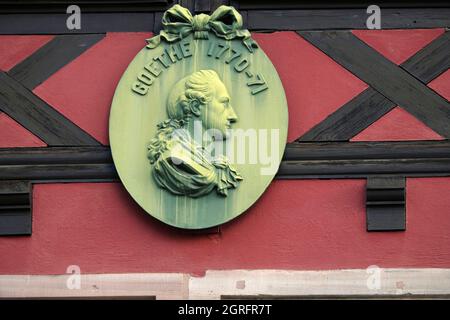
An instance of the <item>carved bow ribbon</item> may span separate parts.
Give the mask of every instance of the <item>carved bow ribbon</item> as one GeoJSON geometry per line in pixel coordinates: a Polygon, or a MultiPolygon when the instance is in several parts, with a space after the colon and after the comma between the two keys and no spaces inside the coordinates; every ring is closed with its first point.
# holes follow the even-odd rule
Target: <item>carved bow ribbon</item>
{"type": "Polygon", "coordinates": [[[256,42],[252,39],[249,31],[242,28],[242,17],[237,10],[232,7],[223,5],[216,9],[211,16],[205,14],[201,14],[193,16],[188,9],[176,4],[165,12],[162,19],[163,28],[158,35],[146,40],[148,43],[147,47],[152,49],[158,46],[162,39],[170,43],[180,40],[187,36],[193,32],[195,39],[208,39],[208,32],[213,31],[219,37],[229,40],[237,38],[242,39],[243,43],[250,52],[253,52],[253,48],[258,48],[256,42]]]}

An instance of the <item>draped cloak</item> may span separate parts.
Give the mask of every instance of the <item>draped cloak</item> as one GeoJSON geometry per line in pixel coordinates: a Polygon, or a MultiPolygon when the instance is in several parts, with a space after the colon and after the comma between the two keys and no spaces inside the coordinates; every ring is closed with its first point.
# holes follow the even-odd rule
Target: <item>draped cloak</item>
{"type": "Polygon", "coordinates": [[[229,188],[236,188],[239,182],[242,178],[235,168],[232,167],[227,158],[223,155],[209,159],[205,154],[205,149],[193,140],[187,130],[183,128],[183,122],[176,120],[166,120],[158,125],[158,130],[155,138],[151,140],[148,149],[148,157],[153,167],[152,173],[157,185],[177,195],[185,195],[191,197],[200,197],[207,194],[216,189],[217,193],[223,196],[227,196],[229,188]]]}

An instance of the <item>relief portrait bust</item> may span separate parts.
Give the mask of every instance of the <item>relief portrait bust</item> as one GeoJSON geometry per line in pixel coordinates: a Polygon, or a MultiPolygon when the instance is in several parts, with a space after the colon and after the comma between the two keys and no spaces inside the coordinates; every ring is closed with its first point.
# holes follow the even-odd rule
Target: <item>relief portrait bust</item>
{"type": "Polygon", "coordinates": [[[194,198],[204,196],[215,190],[220,196],[228,196],[228,189],[237,188],[239,183],[243,178],[231,164],[226,156],[220,155],[213,157],[206,153],[206,147],[213,142],[202,137],[202,141],[193,140],[195,131],[200,123],[202,131],[214,131],[219,139],[227,139],[232,125],[238,118],[231,104],[231,99],[226,87],[214,70],[199,70],[178,81],[169,92],[166,108],[168,119],[158,124],[155,137],[151,139],[147,147],[147,156],[152,166],[152,174],[158,186],[176,195],[182,195],[194,198]]]}

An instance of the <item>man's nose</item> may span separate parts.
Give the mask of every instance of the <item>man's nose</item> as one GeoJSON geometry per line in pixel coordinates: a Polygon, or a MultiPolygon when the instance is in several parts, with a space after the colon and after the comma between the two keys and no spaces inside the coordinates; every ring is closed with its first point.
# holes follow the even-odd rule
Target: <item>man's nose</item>
{"type": "Polygon", "coordinates": [[[227,118],[228,120],[232,122],[236,122],[238,118],[233,108],[231,106],[229,109],[229,114],[227,118]]]}

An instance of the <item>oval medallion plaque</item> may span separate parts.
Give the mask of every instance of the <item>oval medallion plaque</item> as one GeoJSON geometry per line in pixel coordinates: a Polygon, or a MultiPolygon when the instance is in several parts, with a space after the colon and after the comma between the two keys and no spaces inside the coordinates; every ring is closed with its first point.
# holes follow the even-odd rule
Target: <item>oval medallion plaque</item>
{"type": "Polygon", "coordinates": [[[242,29],[242,18],[233,7],[220,6],[211,16],[203,14],[192,16],[189,11],[176,4],[163,15],[163,29],[160,34],[148,40],[148,45],[138,53],[123,75],[116,89],[111,108],[109,130],[113,159],[121,181],[134,200],[150,215],[172,226],[190,229],[202,229],[222,224],[236,217],[245,211],[261,196],[272,180],[278,169],[286,144],[288,120],[287,105],[283,87],[276,71],[269,59],[250,36],[247,30],[242,29]]]}

